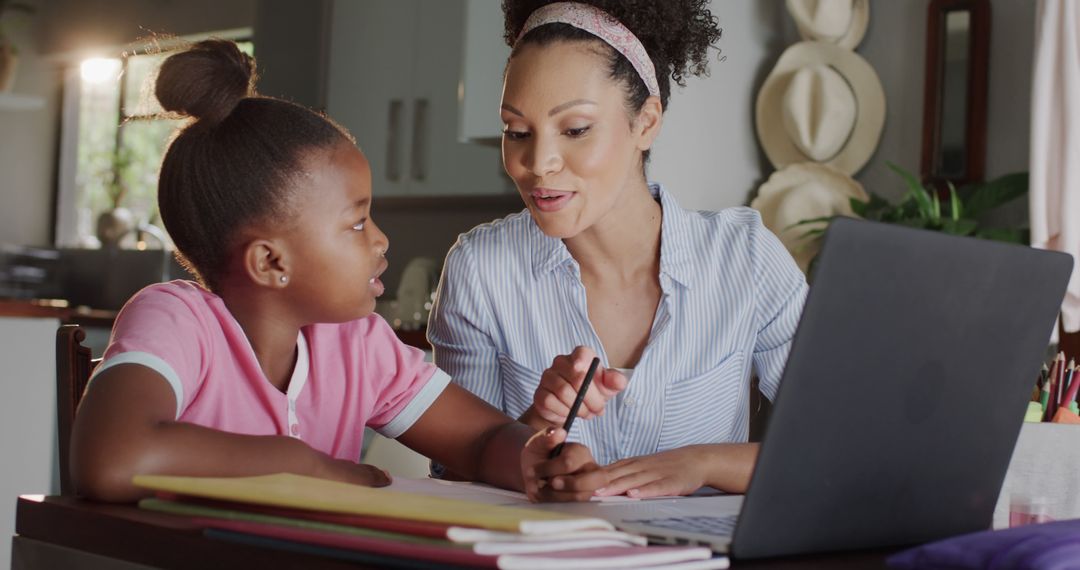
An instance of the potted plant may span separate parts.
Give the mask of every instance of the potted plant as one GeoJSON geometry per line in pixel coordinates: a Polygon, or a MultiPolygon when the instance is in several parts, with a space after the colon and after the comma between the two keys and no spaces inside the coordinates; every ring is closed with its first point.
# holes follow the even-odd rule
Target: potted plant
{"type": "Polygon", "coordinates": [[[7,0],[0,0],[0,93],[9,92],[13,86],[16,68],[18,61],[17,57],[18,51],[15,45],[4,32],[3,23],[5,13],[11,11],[21,11],[28,14],[34,12],[33,5],[7,0]]]}
{"type": "Polygon", "coordinates": [[[118,148],[113,152],[107,168],[102,172],[102,176],[105,181],[105,190],[109,199],[109,208],[98,215],[96,226],[96,235],[103,248],[115,248],[126,235],[135,229],[136,223],[134,214],[122,204],[129,188],[126,180],[128,168],[132,162],[132,152],[126,148],[118,148]]]}
{"type": "MultiPolygon", "coordinates": [[[[898,224],[962,236],[967,236],[1028,245],[1030,232],[1027,228],[989,226],[982,221],[985,213],[1028,194],[1028,172],[1021,172],[1004,175],[995,179],[958,188],[949,183],[947,196],[944,200],[935,189],[921,183],[914,175],[894,164],[886,164],[904,180],[908,190],[899,203],[893,204],[870,191],[868,201],[852,198],[850,204],[855,215],[873,221],[898,224]]],[[[799,220],[793,227],[828,221],[837,216],[799,220]]],[[[807,231],[803,237],[814,239],[819,238],[826,230],[826,226],[807,231]]]]}

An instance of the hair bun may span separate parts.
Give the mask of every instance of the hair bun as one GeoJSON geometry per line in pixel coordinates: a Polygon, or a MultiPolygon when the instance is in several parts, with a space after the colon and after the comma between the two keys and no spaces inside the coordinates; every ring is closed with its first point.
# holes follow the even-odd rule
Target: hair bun
{"type": "Polygon", "coordinates": [[[254,59],[241,51],[233,41],[211,39],[197,42],[187,50],[168,57],[161,66],[155,85],[155,94],[162,107],[167,111],[183,114],[211,124],[218,124],[227,117],[241,100],[255,94],[256,68],[254,59]]]}

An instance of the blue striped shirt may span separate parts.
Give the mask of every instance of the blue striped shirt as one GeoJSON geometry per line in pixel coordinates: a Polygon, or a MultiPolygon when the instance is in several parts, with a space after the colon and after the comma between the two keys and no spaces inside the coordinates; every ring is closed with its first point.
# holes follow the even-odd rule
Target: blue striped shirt
{"type": "MultiPolygon", "coordinates": [[[[603,416],[575,422],[568,439],[586,444],[599,464],[699,443],[744,442],[748,437],[750,370],[756,371],[765,397],[774,397],[806,295],[806,279],[777,238],[762,223],[759,213],[749,208],[732,208],[717,212],[684,211],[659,184],[650,188],[662,207],[659,285],[663,291],[648,340],[626,389],[609,402],[603,416]]],[[[542,373],[556,355],[567,354],[580,344],[594,348],[606,366],[607,357],[590,321],[579,267],[561,240],[544,235],[526,211],[475,228],[460,237],[447,256],[428,331],[436,364],[459,384],[513,417],[519,417],[531,404],[542,373]]]]}

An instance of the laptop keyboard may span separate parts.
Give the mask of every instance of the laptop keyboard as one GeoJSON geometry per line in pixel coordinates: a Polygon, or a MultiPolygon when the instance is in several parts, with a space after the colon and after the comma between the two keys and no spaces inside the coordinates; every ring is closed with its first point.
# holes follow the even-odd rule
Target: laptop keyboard
{"type": "Polygon", "coordinates": [[[738,516],[734,514],[725,516],[684,516],[640,519],[625,521],[628,522],[642,524],[678,531],[689,532],[720,536],[730,536],[733,532],[738,516]]]}

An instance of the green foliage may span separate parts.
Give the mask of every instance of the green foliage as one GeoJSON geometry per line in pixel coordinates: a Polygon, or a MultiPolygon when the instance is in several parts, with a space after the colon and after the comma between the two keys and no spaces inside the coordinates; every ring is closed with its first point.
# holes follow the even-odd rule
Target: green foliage
{"type": "MultiPolygon", "coordinates": [[[[937,191],[922,184],[914,175],[894,164],[886,164],[903,179],[908,190],[899,203],[895,205],[875,194],[869,192],[869,201],[863,201],[853,198],[850,202],[854,214],[865,219],[943,232],[954,235],[974,237],[1023,244],[1028,244],[1028,230],[1021,228],[998,228],[984,227],[979,220],[981,216],[991,210],[1025,195],[1028,190],[1028,174],[1024,172],[1009,174],[987,182],[969,185],[958,189],[950,183],[948,199],[942,200],[937,191]]],[[[795,226],[817,223],[831,220],[835,215],[830,217],[801,220],[795,226]]],[[[805,232],[804,237],[816,237],[825,232],[824,227],[805,232]]]]}

